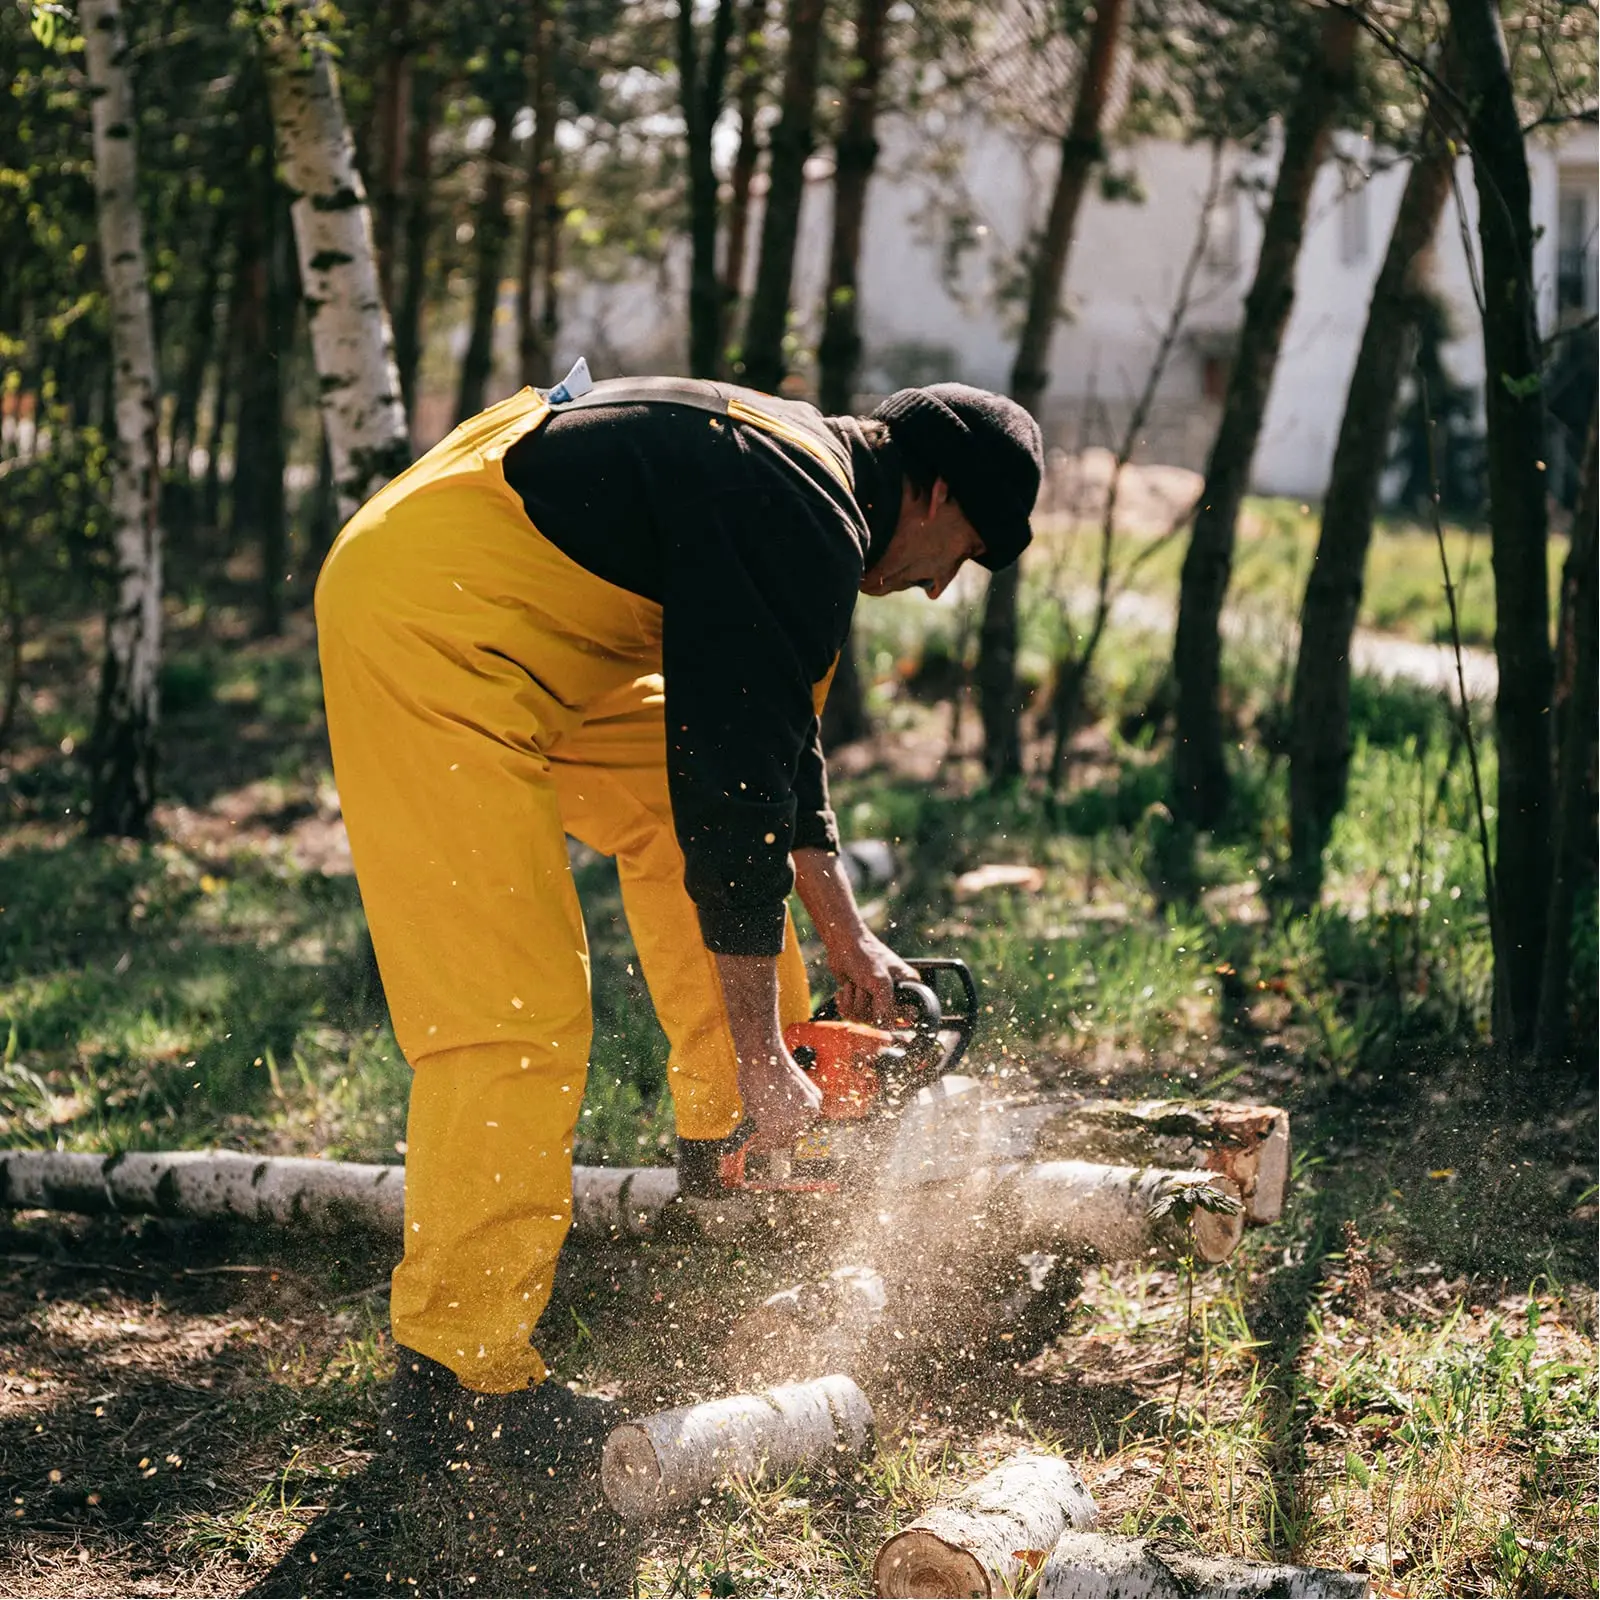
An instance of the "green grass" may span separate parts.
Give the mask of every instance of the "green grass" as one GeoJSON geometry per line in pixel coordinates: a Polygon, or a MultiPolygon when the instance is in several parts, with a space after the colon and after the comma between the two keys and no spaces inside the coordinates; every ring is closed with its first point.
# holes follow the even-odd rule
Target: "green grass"
{"type": "MultiPolygon", "coordinates": [[[[1432,528],[1380,517],[1369,554],[1359,626],[1423,642],[1446,643],[1450,637],[1437,542],[1432,528]]],[[[1266,616],[1293,617],[1297,612],[1320,532],[1320,514],[1299,502],[1253,497],[1240,522],[1228,603],[1266,616]]],[[[1488,649],[1494,645],[1494,591],[1487,532],[1450,526],[1446,531],[1446,547],[1457,598],[1463,644],[1488,649]]],[[[1138,589],[1174,601],[1186,545],[1183,539],[1170,540],[1146,555],[1146,548],[1159,542],[1154,534],[1119,533],[1118,568],[1140,558],[1138,589]]],[[[1099,528],[1058,523],[1046,524],[1042,545],[1061,559],[1064,580],[1070,585],[1091,585],[1098,556],[1099,528]]],[[[1549,548],[1551,596],[1557,595],[1566,541],[1552,538],[1549,548]]]]}

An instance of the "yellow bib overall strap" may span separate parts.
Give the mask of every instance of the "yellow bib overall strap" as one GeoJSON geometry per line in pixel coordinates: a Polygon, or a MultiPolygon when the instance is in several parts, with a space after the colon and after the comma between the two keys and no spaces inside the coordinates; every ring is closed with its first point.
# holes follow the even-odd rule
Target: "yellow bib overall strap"
{"type": "Polygon", "coordinates": [[[593,386],[578,398],[552,407],[552,414],[606,406],[664,403],[686,406],[751,424],[812,456],[848,490],[853,491],[853,470],[849,452],[827,427],[813,407],[729,385],[700,380],[672,378],[610,379],[593,386]]]}

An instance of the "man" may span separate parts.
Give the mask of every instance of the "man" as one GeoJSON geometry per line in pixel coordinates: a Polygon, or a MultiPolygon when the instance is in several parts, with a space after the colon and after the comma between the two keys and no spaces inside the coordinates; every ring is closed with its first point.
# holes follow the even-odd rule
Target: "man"
{"type": "Polygon", "coordinates": [[[916,975],[864,926],[838,862],[817,720],[856,598],[920,586],[937,598],[969,558],[995,569],[1016,561],[1026,543],[1043,461],[1037,424],[1010,400],[956,383],[899,391],[869,419],[823,418],[813,407],[723,385],[652,378],[519,394],[465,423],[371,500],[342,531],[319,578],[316,603],[330,742],[353,858],[398,1041],[414,1071],[408,1121],[405,1256],[394,1275],[391,1321],[400,1357],[386,1429],[414,1458],[547,1467],[597,1438],[602,1406],[551,1383],[531,1340],[570,1219],[570,1164],[590,1045],[587,948],[564,836],[616,857],[626,913],[670,1052],[668,1074],[680,1141],[717,1142],[751,1119],[758,1148],[789,1142],[815,1113],[820,1095],[783,1046],[783,1028],[808,1014],[807,982],[785,901],[796,887],[823,942],[845,1013],[887,1020],[895,982],[916,975]]]}

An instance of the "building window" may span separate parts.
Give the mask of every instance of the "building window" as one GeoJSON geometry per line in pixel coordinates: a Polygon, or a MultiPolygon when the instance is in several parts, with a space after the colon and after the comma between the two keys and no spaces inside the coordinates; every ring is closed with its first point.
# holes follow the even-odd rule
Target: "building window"
{"type": "Polygon", "coordinates": [[[1596,308],[1596,270],[1594,198],[1590,190],[1564,187],[1559,194],[1557,224],[1557,313],[1588,313],[1596,308]]]}
{"type": "Polygon", "coordinates": [[[1369,246],[1369,187],[1365,180],[1347,189],[1338,207],[1340,260],[1343,265],[1350,266],[1358,265],[1366,259],[1369,246]]]}

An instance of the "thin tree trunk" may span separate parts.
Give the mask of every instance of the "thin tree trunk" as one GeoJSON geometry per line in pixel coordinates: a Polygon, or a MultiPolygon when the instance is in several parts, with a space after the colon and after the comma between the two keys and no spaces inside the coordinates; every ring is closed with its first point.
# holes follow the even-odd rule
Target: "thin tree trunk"
{"type": "MultiPolygon", "coordinates": [[[[1334,820],[1344,804],[1350,753],[1350,645],[1363,595],[1365,566],[1401,381],[1414,360],[1417,308],[1425,289],[1430,246],[1450,191],[1455,154],[1443,130],[1430,126],[1427,145],[1411,166],[1371,301],[1363,337],[1348,391],[1324,504],[1319,539],[1301,610],[1301,631],[1291,703],[1289,770],[1292,892],[1302,907],[1315,903],[1321,892],[1324,853],[1334,820]]],[[[1431,115],[1447,108],[1430,106],[1431,115]]]]}
{"type": "Polygon", "coordinates": [[[760,261],[746,329],[743,382],[758,390],[777,393],[786,371],[784,345],[804,183],[804,167],[813,147],[816,96],[826,0],[789,0],[787,15],[788,45],[780,117],[770,141],[769,182],[762,225],[760,261]]]}
{"type": "MultiPolygon", "coordinates": [[[[847,79],[845,113],[837,144],[833,224],[822,336],[819,345],[819,400],[824,414],[843,415],[852,412],[862,348],[859,326],[858,275],[867,191],[880,150],[875,129],[886,44],[886,19],[890,0],[860,0],[856,22],[855,51],[847,79]]],[[[846,638],[824,710],[823,738],[827,744],[842,744],[865,738],[871,733],[853,626],[846,638]]]]}
{"type": "Polygon", "coordinates": [[[162,611],[162,539],[158,516],[156,360],[137,187],[135,118],[120,0],[85,0],[80,8],[90,89],[99,243],[111,314],[111,343],[115,374],[115,424],[112,476],[112,517],[117,589],[108,625],[95,731],[91,746],[91,831],[100,836],[146,836],[154,799],[162,611]]]}
{"type": "Polygon", "coordinates": [[[740,72],[737,102],[740,136],[730,175],[730,193],[726,212],[722,325],[725,347],[735,343],[738,306],[743,294],[751,187],[759,159],[760,148],[756,123],[767,70],[766,44],[764,34],[770,0],[747,0],[739,52],[740,72]]]}
{"type": "Polygon", "coordinates": [[[692,0],[679,0],[677,34],[680,93],[686,133],[691,243],[691,276],[689,296],[689,363],[692,376],[710,378],[717,375],[721,351],[722,294],[717,272],[718,183],[713,161],[712,135],[721,112],[730,42],[736,15],[736,0],[718,0],[703,68],[699,62],[692,0]]]}
{"type": "Polygon", "coordinates": [[[421,333],[427,281],[427,253],[432,227],[432,185],[431,142],[438,110],[439,84],[431,67],[419,66],[412,71],[412,91],[405,173],[404,282],[395,329],[396,363],[404,408],[408,418],[414,411],[417,372],[421,353],[421,333]]]}
{"type": "Polygon", "coordinates": [[[550,175],[547,189],[548,201],[543,241],[544,254],[540,295],[539,338],[547,360],[553,361],[560,322],[562,235],[566,212],[560,193],[560,151],[552,139],[550,150],[550,175]]]}
{"type": "Polygon", "coordinates": [[[1210,828],[1220,819],[1229,794],[1220,716],[1220,615],[1231,572],[1236,527],[1294,295],[1294,276],[1312,187],[1351,74],[1356,24],[1352,13],[1341,10],[1325,16],[1318,46],[1285,117],[1282,154],[1217,433],[1208,459],[1203,493],[1183,566],[1172,666],[1177,691],[1171,800],[1174,813],[1183,823],[1210,828]]]}
{"type": "Polygon", "coordinates": [[[374,242],[378,263],[379,291],[385,307],[394,305],[395,261],[399,214],[404,200],[403,181],[411,41],[409,30],[411,0],[389,0],[385,20],[385,49],[375,110],[376,134],[374,242]]]}
{"type": "Polygon", "coordinates": [[[198,520],[201,527],[215,531],[221,522],[221,460],[228,424],[236,409],[234,377],[236,366],[237,321],[239,313],[239,271],[236,263],[226,309],[222,339],[217,361],[207,437],[207,467],[202,489],[198,520]]]}
{"type": "Polygon", "coordinates": [[[1496,708],[1499,766],[1495,881],[1499,932],[1496,1037],[1502,1047],[1518,1052],[1534,1042],[1550,894],[1552,798],[1550,711],[1552,674],[1546,546],[1545,421],[1533,271],[1529,173],[1496,0],[1450,0],[1449,11],[1459,50],[1468,104],[1468,133],[1479,201],[1478,226],[1483,268],[1487,454],[1499,680],[1496,708]]]}
{"type": "Polygon", "coordinates": [[[886,20],[890,0],[861,0],[857,11],[855,53],[848,72],[844,118],[837,142],[833,222],[823,330],[818,350],[820,408],[828,415],[843,415],[851,412],[862,349],[859,327],[858,276],[867,191],[879,153],[876,126],[879,91],[886,51],[886,20]]]}
{"type": "Polygon", "coordinates": [[[1584,875],[1594,843],[1597,689],[1600,667],[1597,657],[1597,525],[1600,521],[1596,419],[1592,414],[1582,476],[1571,528],[1571,544],[1563,578],[1561,623],[1557,661],[1559,676],[1555,707],[1558,732],[1553,863],[1537,1023],[1536,1050],[1541,1061],[1553,1064],[1565,1059],[1571,1042],[1569,1015],[1572,927],[1579,881],[1584,875]]]}
{"type": "Polygon", "coordinates": [[[177,381],[170,432],[172,471],[186,481],[190,479],[189,462],[196,439],[200,406],[206,374],[216,345],[217,305],[226,233],[234,219],[226,205],[214,208],[202,269],[201,285],[194,304],[189,336],[185,346],[184,363],[177,381]]]}
{"type": "Polygon", "coordinates": [[[263,130],[267,141],[248,205],[241,210],[239,223],[241,296],[239,409],[231,515],[235,549],[257,543],[261,561],[258,626],[262,634],[273,637],[282,631],[284,570],[287,542],[287,509],[284,486],[286,449],[282,370],[290,294],[282,195],[273,175],[269,127],[263,130]]]}
{"type": "Polygon", "coordinates": [[[502,85],[493,109],[493,129],[484,160],[485,174],[475,227],[476,273],[469,339],[461,367],[456,413],[458,423],[482,411],[493,366],[493,337],[501,274],[509,232],[509,220],[506,209],[508,172],[512,147],[512,128],[520,95],[504,98],[502,85]]]}
{"type": "Polygon", "coordinates": [[[272,105],[283,178],[291,193],[301,281],[342,520],[348,519],[365,499],[406,464],[410,451],[388,316],[380,294],[369,212],[331,56],[324,45],[295,36],[299,5],[278,25],[269,25],[265,37],[272,105]]]}
{"type": "MultiPolygon", "coordinates": [[[[1043,236],[1033,264],[1027,311],[1011,373],[1011,396],[1037,418],[1048,384],[1049,356],[1080,205],[1093,167],[1103,158],[1101,126],[1113,83],[1114,65],[1126,0],[1103,0],[1097,9],[1071,120],[1061,140],[1061,161],[1043,236]]],[[[984,764],[991,784],[1004,784],[1021,776],[1020,706],[1015,668],[1020,565],[1015,563],[990,578],[981,628],[977,683],[984,740],[984,764]]]]}
{"type": "Polygon", "coordinates": [[[519,381],[524,385],[549,386],[553,381],[553,352],[546,347],[535,300],[546,231],[552,227],[554,133],[558,110],[555,81],[556,27],[549,0],[531,0],[530,15],[529,97],[535,114],[528,145],[525,174],[525,203],[519,252],[517,298],[517,336],[519,381]]]}

